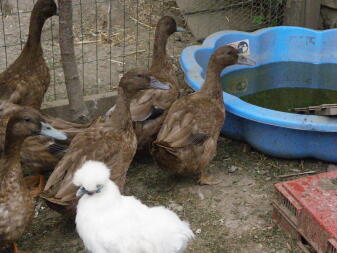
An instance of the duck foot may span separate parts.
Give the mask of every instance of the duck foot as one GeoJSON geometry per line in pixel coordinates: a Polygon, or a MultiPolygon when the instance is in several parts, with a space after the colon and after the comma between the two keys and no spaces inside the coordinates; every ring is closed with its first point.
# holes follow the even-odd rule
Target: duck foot
{"type": "Polygon", "coordinates": [[[18,248],[16,243],[13,243],[12,250],[13,248],[12,252],[15,253],[32,253],[30,252],[24,251],[20,251],[18,248]]]}
{"type": "Polygon", "coordinates": [[[37,176],[29,176],[24,178],[25,183],[29,186],[31,190],[30,191],[32,197],[37,197],[43,190],[45,186],[45,180],[43,175],[39,175],[37,176]],[[36,185],[38,185],[37,187],[33,187],[36,185]]]}
{"type": "Polygon", "coordinates": [[[221,179],[217,179],[212,176],[213,175],[201,175],[198,181],[200,183],[198,184],[205,185],[215,185],[221,183],[222,180],[221,179]]]}

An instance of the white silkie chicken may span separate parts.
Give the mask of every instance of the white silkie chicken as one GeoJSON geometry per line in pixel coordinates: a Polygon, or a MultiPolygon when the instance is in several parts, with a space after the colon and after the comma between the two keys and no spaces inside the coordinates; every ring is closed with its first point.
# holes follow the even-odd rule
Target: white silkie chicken
{"type": "Polygon", "coordinates": [[[77,230],[87,249],[93,253],[178,253],[182,252],[186,249],[188,241],[194,238],[194,235],[190,228],[188,223],[180,220],[176,214],[162,206],[154,207],[148,207],[132,196],[123,196],[114,182],[109,179],[110,171],[103,162],[92,161],[88,161],[75,173],[73,183],[80,187],[76,196],[81,196],[77,208],[76,222],[77,230]]]}

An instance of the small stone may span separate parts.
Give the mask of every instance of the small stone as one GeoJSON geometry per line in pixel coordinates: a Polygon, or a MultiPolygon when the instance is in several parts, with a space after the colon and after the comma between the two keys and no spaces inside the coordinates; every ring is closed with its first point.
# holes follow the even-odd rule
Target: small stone
{"type": "Polygon", "coordinates": [[[228,170],[229,173],[233,173],[237,171],[239,168],[236,166],[232,165],[228,170]]]}
{"type": "Polygon", "coordinates": [[[259,170],[258,173],[259,175],[263,175],[267,174],[267,171],[265,170],[259,170]]]}
{"type": "Polygon", "coordinates": [[[327,170],[328,172],[335,171],[337,170],[337,165],[333,164],[329,164],[327,168],[327,170]]]}
{"type": "Polygon", "coordinates": [[[198,197],[199,195],[200,200],[204,200],[205,198],[203,193],[199,190],[198,193],[198,197]]]}
{"type": "Polygon", "coordinates": [[[196,234],[200,234],[201,233],[201,229],[199,227],[195,232],[196,234]]]}
{"type": "Polygon", "coordinates": [[[289,252],[288,249],[284,248],[285,249],[282,249],[276,252],[279,253],[288,253],[289,252]]]}
{"type": "Polygon", "coordinates": [[[183,211],[183,206],[182,206],[178,204],[173,201],[170,201],[170,204],[168,206],[171,210],[179,212],[183,211]]]}
{"type": "Polygon", "coordinates": [[[267,177],[266,176],[265,181],[269,181],[273,178],[270,177],[267,177]]]}

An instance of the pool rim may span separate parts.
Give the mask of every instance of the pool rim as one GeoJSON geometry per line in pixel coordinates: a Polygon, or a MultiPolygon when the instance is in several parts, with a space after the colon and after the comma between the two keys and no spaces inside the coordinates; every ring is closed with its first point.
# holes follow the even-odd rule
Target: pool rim
{"type": "MultiPolygon", "coordinates": [[[[337,117],[333,117],[310,115],[304,115],[277,111],[250,104],[231,94],[223,92],[224,103],[227,111],[239,117],[265,124],[281,127],[300,130],[324,132],[337,132],[337,117]]],[[[337,29],[333,29],[321,31],[312,30],[312,29],[290,26],[279,26],[277,27],[265,28],[252,32],[246,32],[231,30],[221,31],[208,36],[201,45],[195,45],[187,47],[182,51],[179,60],[185,75],[185,80],[188,85],[195,90],[199,90],[204,81],[202,74],[203,70],[196,60],[195,53],[201,49],[210,49],[214,52],[217,41],[228,34],[244,34],[248,38],[254,36],[259,36],[262,34],[277,30],[284,31],[284,29],[294,29],[313,33],[320,36],[325,33],[336,33],[337,29]]],[[[243,68],[255,68],[266,64],[278,62],[276,61],[265,61],[261,63],[257,62],[257,66],[248,66],[236,65],[228,67],[222,71],[221,76],[243,68]]],[[[321,64],[332,63],[337,64],[337,59],[333,61],[316,62],[310,61],[296,61],[299,62],[314,64],[321,64]]]]}

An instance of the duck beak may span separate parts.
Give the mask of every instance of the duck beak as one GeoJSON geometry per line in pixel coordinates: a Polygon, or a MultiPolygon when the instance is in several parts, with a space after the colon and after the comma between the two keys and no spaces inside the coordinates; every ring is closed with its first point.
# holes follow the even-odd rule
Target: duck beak
{"type": "Polygon", "coordinates": [[[177,25],[176,32],[187,32],[187,30],[185,28],[178,26],[177,25]]]}
{"type": "Polygon", "coordinates": [[[66,140],[68,138],[66,134],[61,131],[57,130],[50,125],[44,122],[41,122],[41,127],[40,134],[45,136],[53,138],[59,140],[66,140]]]}
{"type": "Polygon", "coordinates": [[[256,62],[250,58],[242,55],[239,55],[237,62],[237,64],[244,65],[248,65],[252,66],[256,65],[256,62]]]}
{"type": "Polygon", "coordinates": [[[150,87],[156,89],[158,89],[167,90],[171,88],[167,83],[160,82],[159,80],[151,76],[150,87]]]}

